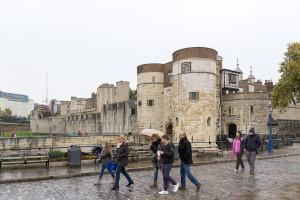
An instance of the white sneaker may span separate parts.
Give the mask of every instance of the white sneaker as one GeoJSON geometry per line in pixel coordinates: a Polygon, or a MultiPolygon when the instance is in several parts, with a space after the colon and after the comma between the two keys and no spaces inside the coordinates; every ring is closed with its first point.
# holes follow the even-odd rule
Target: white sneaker
{"type": "Polygon", "coordinates": [[[178,182],[175,186],[174,184],[174,190],[172,191],[177,192],[178,190],[179,184],[178,182]]]}
{"type": "Polygon", "coordinates": [[[237,168],[236,170],[235,168],[234,172],[238,172],[237,168]]]}
{"type": "Polygon", "coordinates": [[[164,190],[158,193],[161,195],[166,194],[168,194],[168,191],[164,191],[164,190]]]}

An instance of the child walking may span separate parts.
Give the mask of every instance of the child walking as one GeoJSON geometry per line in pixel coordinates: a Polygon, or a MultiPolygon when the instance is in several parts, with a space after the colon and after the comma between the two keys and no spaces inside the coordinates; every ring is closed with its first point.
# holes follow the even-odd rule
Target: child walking
{"type": "Polygon", "coordinates": [[[116,183],[115,182],[115,176],[111,169],[109,168],[108,167],[108,163],[111,162],[112,162],[113,155],[108,142],[104,142],[102,145],[103,148],[100,155],[99,156],[100,163],[102,164],[99,176],[97,180],[94,184],[95,185],[101,185],[101,179],[103,175],[105,168],[106,168],[112,177],[113,179],[112,184],[116,183]]]}

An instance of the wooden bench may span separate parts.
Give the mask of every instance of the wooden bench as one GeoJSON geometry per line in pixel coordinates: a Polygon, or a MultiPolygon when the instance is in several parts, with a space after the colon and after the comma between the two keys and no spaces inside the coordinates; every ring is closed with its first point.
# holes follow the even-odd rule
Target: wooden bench
{"type": "Polygon", "coordinates": [[[2,168],[2,165],[21,164],[40,163],[45,162],[46,164],[46,168],[49,168],[49,163],[50,161],[48,153],[40,150],[22,150],[24,151],[20,151],[16,152],[16,154],[8,156],[9,155],[4,156],[0,155],[0,172],[2,168]],[[6,160],[8,161],[4,162],[2,162],[6,160]]]}
{"type": "Polygon", "coordinates": [[[206,152],[216,152],[217,157],[218,155],[223,156],[223,150],[218,148],[218,145],[214,144],[200,144],[202,145],[198,145],[197,150],[198,148],[198,153],[197,157],[201,157],[200,156],[201,153],[204,158],[205,151],[206,152]]]}
{"type": "Polygon", "coordinates": [[[152,150],[150,150],[148,145],[143,145],[145,146],[134,146],[131,148],[131,152],[130,150],[132,157],[133,155],[133,161],[134,159],[138,160],[139,157],[146,157],[153,156],[153,154],[152,150]]]}

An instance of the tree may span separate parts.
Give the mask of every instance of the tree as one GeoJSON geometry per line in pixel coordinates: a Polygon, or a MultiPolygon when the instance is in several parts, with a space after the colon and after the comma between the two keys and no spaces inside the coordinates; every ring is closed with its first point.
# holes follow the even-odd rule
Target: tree
{"type": "Polygon", "coordinates": [[[4,109],[0,114],[0,117],[5,121],[13,119],[12,118],[12,111],[8,108],[4,109]]]}
{"type": "Polygon", "coordinates": [[[292,102],[295,106],[300,100],[300,43],[298,42],[294,42],[296,43],[288,44],[288,50],[285,54],[284,60],[281,64],[280,62],[280,67],[279,72],[282,73],[280,78],[278,82],[275,86],[274,88],[274,92],[272,102],[273,103],[275,108],[279,108],[281,110],[285,110],[292,102]]]}

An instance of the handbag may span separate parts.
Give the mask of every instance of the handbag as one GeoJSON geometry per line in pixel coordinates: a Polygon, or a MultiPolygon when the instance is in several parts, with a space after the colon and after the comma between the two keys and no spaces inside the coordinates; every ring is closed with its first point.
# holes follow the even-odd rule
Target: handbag
{"type": "Polygon", "coordinates": [[[112,170],[110,171],[115,171],[117,167],[117,165],[112,162],[109,162],[108,165],[108,169],[112,170]]]}

